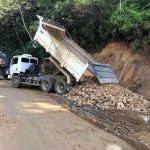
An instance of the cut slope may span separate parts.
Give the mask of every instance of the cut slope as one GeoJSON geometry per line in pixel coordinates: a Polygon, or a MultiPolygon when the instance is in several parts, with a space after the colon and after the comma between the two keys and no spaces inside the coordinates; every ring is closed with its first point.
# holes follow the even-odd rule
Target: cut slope
{"type": "Polygon", "coordinates": [[[146,98],[150,99],[150,57],[139,54],[133,54],[127,45],[123,42],[116,42],[108,44],[104,49],[103,49],[101,53],[95,53],[94,56],[97,60],[103,63],[106,63],[112,66],[120,82],[120,85],[124,87],[128,88],[134,92],[144,95],[146,98]]]}

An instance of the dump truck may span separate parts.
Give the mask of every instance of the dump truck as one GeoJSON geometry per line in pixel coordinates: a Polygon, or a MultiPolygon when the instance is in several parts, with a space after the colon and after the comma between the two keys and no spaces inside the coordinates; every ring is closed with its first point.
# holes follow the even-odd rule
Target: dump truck
{"type": "Polygon", "coordinates": [[[0,76],[4,76],[2,77],[7,78],[9,73],[9,60],[6,54],[1,51],[0,52],[0,76]]]}
{"type": "Polygon", "coordinates": [[[95,76],[99,82],[100,83],[118,83],[118,80],[114,73],[112,69],[109,65],[100,63],[94,60],[93,57],[84,50],[77,44],[74,42],[64,26],[56,22],[41,16],[37,16],[39,19],[39,26],[34,38],[34,47],[37,47],[38,45],[39,44],[44,47],[45,51],[50,54],[49,61],[54,64],[57,69],[59,70],[58,72],[54,74],[54,73],[48,75],[46,74],[36,74],[36,76],[33,74],[29,76],[25,70],[22,72],[18,74],[14,73],[11,73],[12,81],[14,87],[18,87],[22,84],[35,85],[40,86],[42,91],[47,92],[53,90],[58,94],[63,94],[70,90],[75,83],[81,81],[79,80],[84,80],[84,77],[89,76],[95,76]]]}

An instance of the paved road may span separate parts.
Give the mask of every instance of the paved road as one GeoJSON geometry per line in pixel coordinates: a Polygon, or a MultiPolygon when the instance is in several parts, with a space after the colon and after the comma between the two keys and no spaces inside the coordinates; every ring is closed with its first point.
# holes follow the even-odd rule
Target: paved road
{"type": "Polygon", "coordinates": [[[71,112],[59,105],[51,98],[50,94],[44,94],[37,90],[30,88],[26,88],[16,89],[11,87],[8,81],[0,80],[0,111],[1,115],[0,124],[0,150],[106,150],[119,150],[123,149],[128,150],[133,149],[123,141],[112,135],[107,133],[90,123],[75,115],[71,112]],[[112,148],[116,146],[116,149],[112,148]]]}

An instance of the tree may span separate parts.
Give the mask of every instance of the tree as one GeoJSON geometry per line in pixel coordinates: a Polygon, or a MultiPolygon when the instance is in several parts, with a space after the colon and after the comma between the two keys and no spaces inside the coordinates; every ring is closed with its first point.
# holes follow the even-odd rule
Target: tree
{"type": "Polygon", "coordinates": [[[32,46],[32,42],[29,37],[24,27],[20,12],[20,8],[21,10],[27,27],[32,37],[33,37],[38,27],[38,20],[36,16],[38,14],[62,23],[68,30],[71,35],[76,41],[80,45],[84,48],[89,51],[98,50],[106,44],[109,40],[114,39],[119,39],[127,41],[130,43],[132,48],[138,50],[145,49],[149,46],[150,38],[150,2],[141,0],[126,0],[122,1],[122,10],[119,9],[119,0],[54,0],[15,0],[0,0],[0,34],[2,35],[0,38],[0,49],[6,50],[11,56],[17,54],[24,53],[23,45],[28,53],[32,53],[33,55],[44,56],[46,55],[43,48],[34,49],[32,46]],[[22,42],[22,45],[18,39],[17,34],[22,42]]]}

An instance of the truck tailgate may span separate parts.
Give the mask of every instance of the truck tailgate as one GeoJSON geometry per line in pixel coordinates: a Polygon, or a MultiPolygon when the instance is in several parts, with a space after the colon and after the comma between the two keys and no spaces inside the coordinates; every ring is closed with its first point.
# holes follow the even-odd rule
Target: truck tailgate
{"type": "Polygon", "coordinates": [[[118,83],[119,82],[112,69],[109,65],[101,64],[92,64],[92,65],[95,75],[100,83],[118,83]]]}

